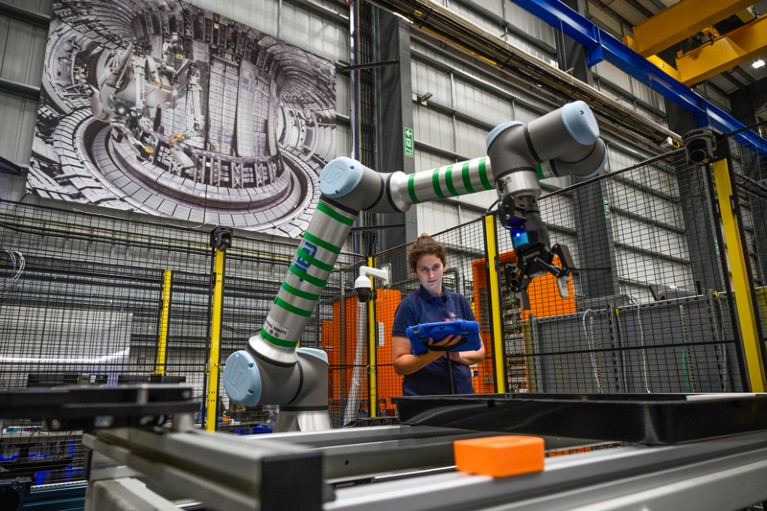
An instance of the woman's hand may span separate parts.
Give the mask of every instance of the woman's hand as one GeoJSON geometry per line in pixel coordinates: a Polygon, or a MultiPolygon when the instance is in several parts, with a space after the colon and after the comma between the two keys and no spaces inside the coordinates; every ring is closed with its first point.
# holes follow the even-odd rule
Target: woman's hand
{"type": "Polygon", "coordinates": [[[436,341],[432,338],[429,339],[427,343],[427,348],[431,351],[448,351],[460,343],[461,339],[461,335],[449,335],[438,341],[436,341]]]}

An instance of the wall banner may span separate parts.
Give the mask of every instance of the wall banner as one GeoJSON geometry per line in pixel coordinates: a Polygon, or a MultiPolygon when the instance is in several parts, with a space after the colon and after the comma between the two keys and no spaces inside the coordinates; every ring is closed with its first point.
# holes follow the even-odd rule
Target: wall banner
{"type": "Polygon", "coordinates": [[[302,235],[319,196],[318,173],[335,155],[335,69],[333,63],[242,24],[183,2],[171,0],[144,0],[135,3],[122,0],[55,0],[46,54],[39,111],[27,190],[38,196],[85,203],[220,226],[228,226],[293,237],[302,235]]]}

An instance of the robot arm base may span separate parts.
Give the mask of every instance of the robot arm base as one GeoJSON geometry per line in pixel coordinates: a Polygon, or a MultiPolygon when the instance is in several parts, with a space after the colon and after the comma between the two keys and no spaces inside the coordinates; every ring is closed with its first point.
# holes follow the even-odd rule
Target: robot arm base
{"type": "Polygon", "coordinates": [[[328,412],[328,358],[324,351],[308,348],[296,348],[297,363],[291,366],[280,365],[270,360],[255,356],[245,349],[234,353],[227,359],[223,374],[224,386],[228,396],[235,402],[247,406],[255,406],[261,404],[281,405],[277,426],[277,431],[312,430],[332,429],[328,412]]]}

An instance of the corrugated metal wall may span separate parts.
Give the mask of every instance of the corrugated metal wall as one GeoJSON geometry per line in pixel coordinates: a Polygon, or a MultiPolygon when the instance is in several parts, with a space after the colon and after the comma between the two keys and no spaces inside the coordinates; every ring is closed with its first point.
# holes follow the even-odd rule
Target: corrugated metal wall
{"type": "MultiPolygon", "coordinates": [[[[484,154],[486,133],[496,125],[511,119],[527,122],[559,106],[541,97],[529,88],[492,74],[468,60],[457,58],[435,44],[414,27],[411,32],[412,90],[414,105],[415,167],[419,170],[431,169],[484,154]],[[416,100],[427,92],[433,95],[426,101],[416,100]]],[[[238,20],[336,62],[350,62],[349,15],[343,3],[327,0],[265,0],[258,2],[222,0],[194,0],[193,4],[238,20]]],[[[551,64],[555,64],[558,32],[508,0],[443,0],[443,4],[490,32],[551,64]]],[[[655,185],[662,184],[666,188],[654,191],[642,182],[618,181],[607,194],[617,197],[639,196],[656,204],[652,216],[662,211],[663,221],[621,216],[618,200],[609,202],[618,208],[612,219],[619,232],[633,224],[652,223],[658,231],[657,238],[640,247],[625,246],[618,254],[621,267],[630,268],[634,259],[645,250],[663,252],[665,245],[684,246],[684,233],[675,227],[675,219],[680,215],[674,180],[647,176],[655,185]]],[[[0,78],[39,87],[47,31],[0,16],[0,78]]],[[[27,164],[33,139],[36,105],[33,101],[0,92],[0,155],[20,164],[27,164]]],[[[663,98],[607,62],[593,68],[594,85],[607,95],[623,101],[634,111],[664,125],[666,115],[663,98]]],[[[418,232],[437,232],[478,217],[496,198],[495,192],[483,192],[444,203],[417,205],[418,232]]],[[[350,155],[352,146],[350,124],[352,98],[349,76],[338,72],[336,85],[338,118],[337,141],[338,155],[350,155]]],[[[609,170],[615,171],[638,163],[648,156],[625,142],[604,134],[609,144],[609,170]]],[[[619,32],[624,29],[603,14],[595,3],[587,1],[587,16],[619,32]]],[[[50,11],[50,1],[25,2],[17,0],[9,3],[31,10],[46,13],[50,11]]],[[[578,228],[574,222],[555,226],[566,237],[573,237],[578,228]]],[[[568,184],[568,179],[548,180],[549,191],[568,184]]],[[[577,207],[570,198],[560,198],[571,210],[577,207]]],[[[685,264],[679,260],[667,264],[685,264]]]]}
{"type": "MultiPolygon", "coordinates": [[[[544,100],[522,87],[503,80],[468,62],[458,60],[433,46],[413,29],[412,40],[412,81],[414,98],[431,93],[429,100],[414,104],[414,129],[416,144],[416,170],[430,169],[484,154],[486,133],[493,127],[508,120],[527,122],[559,106],[544,100]]],[[[657,274],[689,275],[690,271],[684,230],[678,227],[682,215],[677,183],[672,177],[651,166],[646,172],[630,179],[615,180],[605,192],[608,207],[614,206],[609,222],[618,248],[614,254],[621,294],[646,295],[646,290],[633,289],[630,278],[651,254],[667,254],[672,251],[675,256],[655,261],[657,274]],[[654,205],[641,216],[624,214],[620,205],[628,199],[654,205]],[[652,239],[624,239],[623,233],[652,226],[652,239]]],[[[492,33],[500,34],[512,44],[555,66],[558,32],[508,0],[486,0],[471,2],[463,0],[444,0],[443,4],[492,33]]],[[[603,62],[592,69],[594,87],[652,121],[667,126],[665,103],[661,96],[609,63],[603,62]]],[[[479,216],[481,208],[488,208],[497,199],[495,191],[487,191],[456,200],[469,206],[430,203],[417,206],[418,232],[437,232],[479,216]]],[[[635,165],[651,155],[603,130],[609,149],[608,171],[615,171],[635,165]]],[[[542,202],[543,216],[558,240],[569,245],[577,260],[578,250],[575,239],[579,229],[573,217],[564,222],[562,214],[554,224],[546,212],[555,204],[542,202]]],[[[556,197],[556,210],[578,208],[571,197],[556,197]]],[[[545,192],[570,184],[569,179],[547,179],[545,192]]]]}
{"type": "MultiPolygon", "coordinates": [[[[47,31],[19,21],[0,16],[0,79],[35,87],[40,87],[47,31]]],[[[37,105],[36,101],[0,92],[0,156],[19,164],[27,165],[31,153],[37,105]]],[[[29,1],[15,0],[9,1],[5,2],[30,11],[48,14],[51,8],[50,0],[33,0],[29,1]]]]}

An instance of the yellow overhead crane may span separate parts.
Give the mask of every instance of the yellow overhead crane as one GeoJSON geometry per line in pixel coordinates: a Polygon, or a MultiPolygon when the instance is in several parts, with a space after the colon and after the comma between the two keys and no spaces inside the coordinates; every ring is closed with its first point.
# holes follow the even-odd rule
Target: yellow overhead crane
{"type": "Polygon", "coordinates": [[[692,86],[767,51],[767,14],[756,18],[752,16],[748,23],[725,34],[720,34],[713,28],[714,24],[733,15],[737,14],[745,21],[749,19],[747,14],[740,16],[746,8],[753,4],[754,0],[722,0],[715,2],[708,0],[683,0],[650,18],[643,23],[634,28],[634,37],[625,36],[622,41],[664,71],[685,85],[692,86]],[[701,32],[707,36],[708,41],[691,51],[677,54],[676,68],[658,57],[657,53],[701,32]]]}

